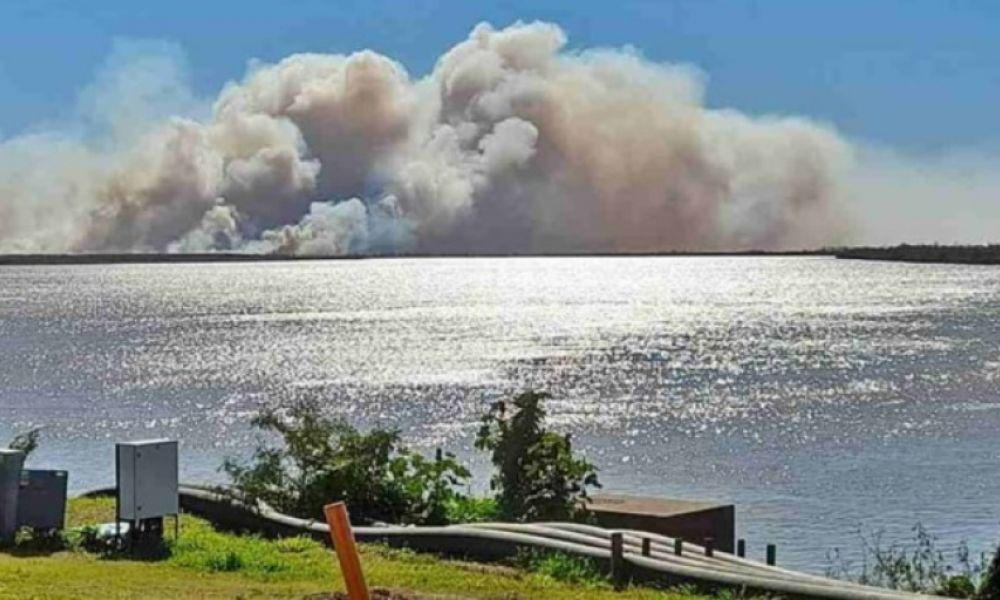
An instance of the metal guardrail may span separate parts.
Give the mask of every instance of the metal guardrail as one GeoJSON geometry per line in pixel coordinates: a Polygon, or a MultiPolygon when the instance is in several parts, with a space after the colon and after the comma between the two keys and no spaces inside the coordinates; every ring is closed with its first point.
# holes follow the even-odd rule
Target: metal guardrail
{"type": "MultiPolygon", "coordinates": [[[[716,551],[707,556],[705,547],[653,533],[629,530],[610,530],[582,524],[557,522],[525,524],[511,523],[489,523],[432,527],[393,526],[353,528],[358,542],[374,542],[450,556],[494,560],[510,557],[525,549],[549,549],[592,558],[610,569],[612,565],[612,537],[621,535],[621,554],[617,558],[624,567],[625,576],[635,581],[674,584],[687,583],[709,588],[744,590],[751,593],[777,594],[787,598],[816,598],[838,600],[918,600],[938,597],[872,587],[789,570],[716,551]]],[[[252,531],[272,536],[308,535],[329,544],[329,530],[326,523],[284,515],[261,503],[251,504],[230,493],[206,487],[182,485],[179,491],[182,510],[201,516],[222,527],[252,531]]],[[[83,495],[110,494],[115,490],[109,488],[91,491],[83,495]]]]}

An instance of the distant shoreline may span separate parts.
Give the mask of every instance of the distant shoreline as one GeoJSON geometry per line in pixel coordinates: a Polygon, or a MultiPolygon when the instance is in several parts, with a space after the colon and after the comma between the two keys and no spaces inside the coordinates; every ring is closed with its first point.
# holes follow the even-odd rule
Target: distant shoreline
{"type": "Polygon", "coordinates": [[[676,251],[672,252],[618,252],[538,253],[416,253],[304,256],[269,254],[219,253],[179,254],[156,253],[42,254],[12,254],[0,255],[0,266],[67,265],[157,264],[266,262],[337,260],[421,259],[426,258],[551,258],[596,257],[765,257],[826,256],[841,259],[922,263],[951,264],[1000,265],[1000,245],[959,246],[915,245],[904,244],[899,246],[826,248],[815,250],[766,251],[760,250],[701,252],[676,251]]]}
{"type": "Polygon", "coordinates": [[[628,257],[697,257],[756,256],[829,256],[834,253],[829,250],[809,251],[759,251],[613,253],[604,252],[584,253],[560,253],[508,254],[495,253],[389,254],[305,256],[264,254],[220,253],[188,254],[147,253],[119,254],[14,254],[0,255],[0,266],[63,265],[142,264],[253,262],[288,262],[327,260],[364,260],[426,258],[515,258],[628,257]]]}
{"type": "Polygon", "coordinates": [[[841,248],[834,251],[834,257],[841,259],[939,264],[996,265],[1000,265],[1000,245],[913,245],[903,244],[898,246],[884,247],[863,247],[841,248]]]}

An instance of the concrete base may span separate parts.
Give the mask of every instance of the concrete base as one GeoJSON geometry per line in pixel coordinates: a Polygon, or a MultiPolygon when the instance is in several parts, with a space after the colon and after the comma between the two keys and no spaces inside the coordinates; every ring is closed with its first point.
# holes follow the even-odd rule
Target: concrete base
{"type": "Polygon", "coordinates": [[[594,514],[598,525],[610,529],[631,529],[647,531],[681,539],[687,542],[702,545],[707,538],[712,538],[715,549],[722,552],[733,553],[735,548],[735,506],[704,502],[613,494],[595,494],[587,506],[594,514]]]}

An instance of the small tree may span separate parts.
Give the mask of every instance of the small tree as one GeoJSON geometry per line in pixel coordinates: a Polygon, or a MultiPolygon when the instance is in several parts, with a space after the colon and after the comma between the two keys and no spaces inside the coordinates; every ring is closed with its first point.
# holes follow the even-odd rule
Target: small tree
{"type": "Polygon", "coordinates": [[[983,577],[977,596],[977,600],[1000,600],[1000,546],[998,546],[995,554],[983,577]]]}
{"type": "Polygon", "coordinates": [[[453,490],[468,479],[469,473],[452,455],[439,453],[433,461],[402,447],[398,430],[376,429],[364,434],[342,420],[325,417],[316,402],[302,402],[283,409],[271,408],[261,411],[251,422],[258,429],[279,434],[283,447],[259,446],[248,464],[227,458],[222,468],[231,477],[234,487],[253,499],[262,500],[280,510],[297,516],[321,519],[323,506],[333,501],[345,501],[349,506],[353,517],[362,522],[381,521],[396,523],[442,524],[446,521],[447,504],[458,494],[453,490]]]}
{"type": "Polygon", "coordinates": [[[572,519],[582,511],[587,497],[587,486],[600,487],[594,465],[584,459],[574,458],[570,437],[549,431],[544,427],[545,411],[542,404],[549,394],[527,391],[514,398],[511,409],[502,401],[494,404],[483,418],[476,440],[476,448],[491,452],[491,460],[497,471],[491,479],[491,488],[498,493],[498,506],[501,516],[506,519],[524,521],[572,519]]]}

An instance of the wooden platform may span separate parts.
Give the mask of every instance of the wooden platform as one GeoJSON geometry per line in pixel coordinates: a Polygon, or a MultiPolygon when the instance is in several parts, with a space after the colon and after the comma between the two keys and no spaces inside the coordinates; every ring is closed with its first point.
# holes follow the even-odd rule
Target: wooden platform
{"type": "Polygon", "coordinates": [[[593,496],[587,507],[594,512],[598,525],[611,529],[631,529],[648,531],[671,537],[678,537],[690,543],[702,545],[707,538],[712,538],[714,547],[720,551],[732,553],[735,547],[735,509],[733,505],[710,502],[606,493],[593,496]]]}

